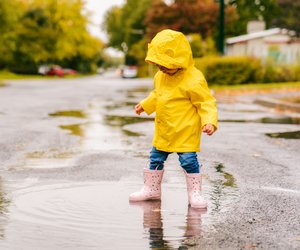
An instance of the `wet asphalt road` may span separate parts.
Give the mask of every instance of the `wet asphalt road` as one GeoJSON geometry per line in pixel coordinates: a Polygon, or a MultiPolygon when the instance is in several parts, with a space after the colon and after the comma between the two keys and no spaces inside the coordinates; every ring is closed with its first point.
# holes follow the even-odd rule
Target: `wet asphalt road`
{"type": "Polygon", "coordinates": [[[167,162],[163,185],[163,197],[161,203],[128,204],[128,194],[140,187],[142,180],[142,169],[146,167],[153,131],[153,117],[136,117],[132,107],[149,92],[152,82],[148,79],[123,80],[112,74],[74,79],[8,81],[5,87],[0,88],[0,174],[0,249],[17,250],[46,249],[159,249],[300,249],[300,162],[299,139],[272,138],[265,134],[300,130],[299,124],[281,124],[289,118],[300,114],[278,114],[270,107],[266,108],[253,103],[257,97],[247,96],[232,99],[221,95],[218,100],[220,125],[214,137],[202,136],[202,152],[198,157],[203,165],[204,176],[203,193],[209,204],[208,211],[203,214],[190,210],[187,205],[183,172],[179,169],[176,155],[171,155],[167,162]],[[265,118],[275,118],[267,123],[265,118]]]}

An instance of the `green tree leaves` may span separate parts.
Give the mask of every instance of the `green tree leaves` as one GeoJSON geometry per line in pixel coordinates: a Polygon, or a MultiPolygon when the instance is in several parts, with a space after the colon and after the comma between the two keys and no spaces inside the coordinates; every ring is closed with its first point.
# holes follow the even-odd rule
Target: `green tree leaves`
{"type": "Polygon", "coordinates": [[[88,65],[84,71],[91,71],[96,67],[95,65],[100,56],[103,45],[98,39],[92,37],[88,32],[86,27],[89,19],[81,13],[85,3],[81,0],[46,0],[42,1],[34,0],[30,1],[10,0],[4,0],[1,4],[1,10],[7,10],[0,12],[0,20],[5,20],[5,27],[1,38],[4,44],[0,45],[0,51],[6,51],[7,57],[0,61],[0,67],[7,67],[17,72],[28,73],[34,73],[38,65],[43,64],[61,64],[68,67],[75,66],[75,69],[82,70],[79,66],[81,61],[88,65]],[[10,16],[11,14],[15,9],[19,9],[13,20],[10,16]],[[74,63],[76,59],[80,62],[74,63]]]}

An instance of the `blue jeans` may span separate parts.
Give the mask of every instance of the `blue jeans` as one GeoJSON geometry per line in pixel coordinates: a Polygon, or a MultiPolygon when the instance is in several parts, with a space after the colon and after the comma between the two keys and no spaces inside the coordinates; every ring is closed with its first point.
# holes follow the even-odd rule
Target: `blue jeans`
{"type": "MultiPolygon", "coordinates": [[[[181,167],[184,168],[187,173],[200,173],[200,167],[197,159],[197,155],[196,152],[185,152],[183,153],[176,153],[178,154],[181,167]]],[[[165,162],[169,154],[171,154],[170,152],[166,152],[158,150],[154,147],[152,147],[152,149],[150,153],[150,169],[153,170],[162,170],[164,166],[164,162],[165,162]]]]}

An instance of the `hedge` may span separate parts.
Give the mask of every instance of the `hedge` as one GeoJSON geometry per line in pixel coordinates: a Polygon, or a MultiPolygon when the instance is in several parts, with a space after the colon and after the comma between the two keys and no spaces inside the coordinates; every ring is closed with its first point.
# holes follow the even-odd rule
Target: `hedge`
{"type": "Polygon", "coordinates": [[[226,85],[234,85],[239,84],[260,82],[263,78],[263,71],[262,66],[259,60],[257,59],[246,57],[204,57],[200,58],[195,58],[195,66],[202,71],[206,78],[207,82],[211,84],[226,85]]]}
{"type": "Polygon", "coordinates": [[[300,65],[278,65],[271,63],[262,64],[260,60],[255,58],[247,57],[204,57],[200,58],[195,58],[195,66],[203,72],[209,84],[226,85],[231,85],[253,83],[283,82],[287,82],[300,81],[300,65]]]}

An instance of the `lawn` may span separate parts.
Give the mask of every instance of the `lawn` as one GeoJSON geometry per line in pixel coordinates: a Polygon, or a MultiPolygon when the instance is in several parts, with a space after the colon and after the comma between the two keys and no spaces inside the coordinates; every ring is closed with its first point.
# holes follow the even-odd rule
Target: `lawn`
{"type": "Polygon", "coordinates": [[[268,93],[285,92],[300,91],[300,82],[284,82],[282,83],[267,83],[245,84],[235,85],[225,86],[221,86],[213,85],[209,87],[217,94],[223,94],[234,95],[247,94],[268,93]]]}
{"type": "MultiPolygon", "coordinates": [[[[17,74],[7,71],[0,71],[0,86],[3,85],[3,81],[6,80],[14,80],[31,79],[47,79],[60,78],[57,76],[51,76],[33,75],[29,75],[17,74]]],[[[74,75],[67,75],[62,78],[75,78],[84,76],[86,76],[81,74],[78,74],[74,75]]]]}

